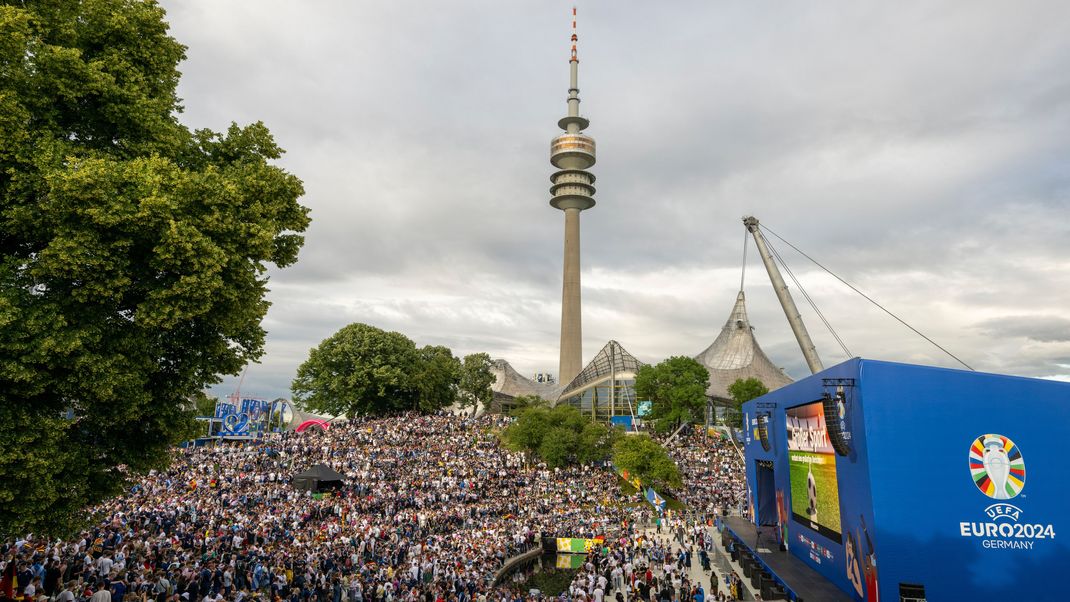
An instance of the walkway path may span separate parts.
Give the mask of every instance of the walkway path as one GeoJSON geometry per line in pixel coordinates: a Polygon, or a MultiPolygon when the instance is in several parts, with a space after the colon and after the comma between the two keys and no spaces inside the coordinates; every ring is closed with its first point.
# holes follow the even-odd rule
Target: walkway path
{"type": "MultiPolygon", "coordinates": [[[[692,547],[692,565],[685,570],[690,582],[701,584],[706,596],[706,600],[710,600],[711,592],[718,591],[725,591],[725,576],[730,570],[743,579],[744,591],[744,600],[754,600],[757,592],[743,576],[742,568],[730,558],[720,545],[720,537],[715,528],[707,527],[705,532],[714,539],[715,544],[710,553],[711,571],[707,572],[702,569],[697,547],[692,547]],[[716,579],[717,590],[713,589],[711,579],[716,579]]],[[[663,528],[660,533],[653,527],[649,527],[642,530],[646,537],[665,542],[672,536],[672,544],[671,548],[674,553],[684,547],[670,532],[668,528],[663,528]]],[[[626,585],[622,592],[626,600],[631,601],[631,596],[626,585]]],[[[660,566],[654,569],[654,575],[660,579],[663,575],[660,566]]],[[[611,588],[605,600],[612,600],[615,595],[616,590],[611,588]]]]}

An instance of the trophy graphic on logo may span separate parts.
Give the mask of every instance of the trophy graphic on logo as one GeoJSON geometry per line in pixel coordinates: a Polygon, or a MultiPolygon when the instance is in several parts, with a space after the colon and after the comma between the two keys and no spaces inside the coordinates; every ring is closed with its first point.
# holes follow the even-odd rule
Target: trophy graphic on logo
{"type": "Polygon", "coordinates": [[[1004,446],[1004,441],[999,436],[989,435],[984,441],[983,465],[994,487],[993,499],[1010,499],[1007,490],[1007,482],[1010,475],[1010,461],[1004,446]]]}

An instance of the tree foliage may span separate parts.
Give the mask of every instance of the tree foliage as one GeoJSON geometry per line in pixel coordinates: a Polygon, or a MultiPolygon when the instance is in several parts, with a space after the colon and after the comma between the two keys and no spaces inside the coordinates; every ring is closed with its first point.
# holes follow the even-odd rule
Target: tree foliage
{"type": "Polygon", "coordinates": [[[462,364],[446,346],[427,346],[417,349],[413,341],[401,333],[386,331],[363,323],[354,323],[343,328],[311,350],[308,359],[301,365],[291,386],[295,402],[310,410],[333,415],[380,415],[409,410],[433,412],[449,406],[457,401],[462,374],[462,364]]]}
{"type": "Polygon", "coordinates": [[[416,408],[427,413],[452,405],[457,398],[462,366],[461,362],[447,346],[425,346],[418,351],[419,358],[416,377],[416,386],[419,393],[416,408]]]}
{"type": "Polygon", "coordinates": [[[554,407],[534,406],[523,409],[515,422],[503,431],[502,438],[507,448],[525,453],[529,460],[537,459],[552,467],[606,460],[610,457],[613,444],[620,435],[619,431],[585,417],[574,407],[567,405],[559,405],[554,407]]]}
{"type": "Polygon", "coordinates": [[[512,416],[518,416],[526,410],[535,407],[540,407],[549,408],[552,404],[547,400],[538,395],[519,395],[511,400],[502,404],[507,409],[507,413],[512,416]]]}
{"type": "Polygon", "coordinates": [[[283,153],[264,125],[230,126],[226,132],[190,131],[178,121],[177,67],[186,49],[168,35],[163,10],[152,1],[104,0],[50,2],[0,2],[0,426],[0,534],[55,533],[77,526],[83,508],[119,491],[126,483],[167,462],[167,448],[184,434],[189,418],[188,396],[262,356],[268,263],[284,267],[295,262],[309,217],[297,200],[303,192],[301,181],[271,163],[283,153]]]}
{"type": "Polygon", "coordinates": [[[733,400],[733,406],[727,416],[726,421],[728,425],[738,428],[742,428],[742,407],[743,403],[764,395],[769,392],[768,388],[757,378],[752,377],[745,379],[738,379],[731,384],[728,388],[728,392],[733,400]]]}
{"type": "Polygon", "coordinates": [[[187,421],[187,425],[181,436],[182,440],[191,440],[205,435],[208,430],[207,423],[196,420],[196,417],[203,416],[213,416],[218,399],[209,395],[203,391],[196,391],[187,398],[187,406],[190,410],[186,417],[187,421]]]}
{"type": "Polygon", "coordinates": [[[636,376],[635,387],[638,397],[652,400],[650,418],[656,421],[657,428],[662,431],[679,427],[682,423],[701,419],[706,403],[706,391],[709,381],[709,373],[703,365],[691,358],[680,356],[675,356],[665,360],[654,366],[646,365],[641,367],[636,376]]]}
{"type": "Polygon", "coordinates": [[[613,446],[613,462],[617,467],[628,471],[630,475],[638,477],[644,485],[652,485],[657,489],[669,488],[674,489],[682,486],[682,480],[677,466],[663,447],[646,434],[620,437],[613,446]]]}
{"type": "Polygon", "coordinates": [[[493,398],[492,386],[495,381],[495,377],[491,371],[492,361],[487,353],[475,353],[464,357],[459,386],[459,400],[461,407],[471,407],[474,413],[481,406],[485,408],[489,406],[493,398]]]}

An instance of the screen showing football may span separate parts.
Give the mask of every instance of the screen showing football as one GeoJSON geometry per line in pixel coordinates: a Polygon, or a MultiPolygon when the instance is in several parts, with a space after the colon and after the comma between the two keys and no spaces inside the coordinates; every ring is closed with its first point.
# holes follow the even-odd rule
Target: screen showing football
{"type": "Polygon", "coordinates": [[[842,543],[839,498],[835,459],[835,454],[828,437],[822,402],[820,400],[786,409],[791,501],[793,519],[837,543],[842,543]]]}

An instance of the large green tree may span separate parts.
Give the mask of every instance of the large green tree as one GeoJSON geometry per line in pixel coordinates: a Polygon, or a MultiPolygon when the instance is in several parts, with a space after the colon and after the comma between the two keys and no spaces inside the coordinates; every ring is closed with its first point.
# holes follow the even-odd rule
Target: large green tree
{"type": "Polygon", "coordinates": [[[175,92],[185,48],[169,36],[163,10],[152,0],[0,0],[0,534],[55,533],[76,526],[85,507],[121,490],[124,484],[167,461],[168,447],[186,432],[190,411],[188,396],[258,358],[263,353],[268,263],[283,267],[295,262],[309,218],[297,199],[303,192],[301,182],[272,163],[282,152],[264,125],[230,126],[226,132],[190,131],[175,117],[181,108],[175,92]]]}
{"type": "Polygon", "coordinates": [[[614,442],[621,436],[620,431],[594,421],[583,415],[574,407],[562,404],[551,408],[543,406],[530,406],[520,411],[516,421],[503,431],[502,438],[507,448],[524,453],[529,461],[539,459],[552,468],[579,463],[587,463],[609,459],[614,442]]]}
{"type": "Polygon", "coordinates": [[[758,379],[754,377],[744,379],[738,379],[731,384],[727,389],[729,394],[733,399],[733,403],[726,416],[726,423],[730,426],[738,428],[742,428],[742,407],[743,403],[764,395],[769,392],[768,388],[758,379]]]}
{"type": "Polygon", "coordinates": [[[701,419],[706,403],[705,393],[709,380],[709,374],[706,368],[694,359],[682,356],[676,356],[667,359],[654,366],[646,365],[642,366],[636,376],[635,383],[636,392],[639,397],[652,400],[650,418],[654,420],[657,428],[662,431],[679,427],[682,423],[701,419]]]}
{"type": "Polygon", "coordinates": [[[419,393],[417,404],[417,408],[425,412],[431,412],[452,405],[457,399],[462,367],[461,361],[446,346],[425,346],[418,351],[419,361],[417,369],[416,382],[419,393]]]}
{"type": "Polygon", "coordinates": [[[464,357],[459,386],[459,401],[462,408],[471,407],[474,414],[480,406],[488,407],[493,398],[492,386],[495,381],[495,377],[491,371],[492,362],[488,353],[474,353],[464,357]]]}
{"type": "Polygon", "coordinates": [[[420,356],[412,340],[399,332],[389,332],[363,323],[354,323],[343,328],[311,350],[308,359],[298,368],[297,375],[291,386],[295,402],[308,409],[333,415],[377,415],[411,409],[419,405],[419,388],[420,356]]]}
{"type": "Polygon", "coordinates": [[[682,487],[682,480],[677,466],[662,446],[645,434],[620,437],[613,446],[613,460],[616,467],[629,471],[629,477],[634,476],[639,478],[644,485],[652,485],[657,489],[682,487]]]}
{"type": "Polygon", "coordinates": [[[426,346],[417,350],[414,342],[403,334],[383,330],[363,323],[354,323],[343,328],[311,350],[308,359],[301,365],[291,386],[295,402],[308,409],[334,415],[381,415],[410,410],[433,412],[451,405],[457,400],[461,379],[462,365],[449,348],[442,346],[426,346]]]}

